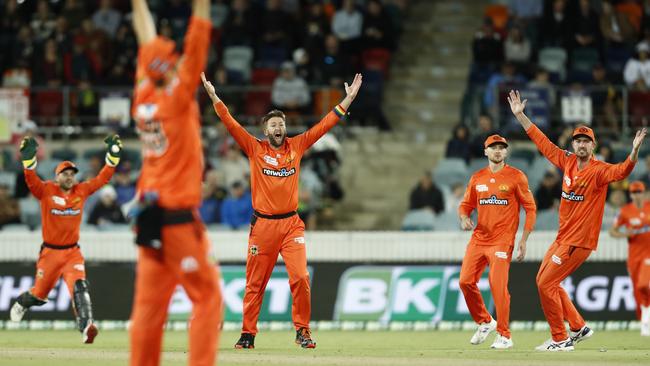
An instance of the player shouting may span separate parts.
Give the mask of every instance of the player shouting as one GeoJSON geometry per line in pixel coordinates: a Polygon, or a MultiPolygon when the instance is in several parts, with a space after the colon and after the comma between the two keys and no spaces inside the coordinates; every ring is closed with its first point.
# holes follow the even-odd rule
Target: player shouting
{"type": "Polygon", "coordinates": [[[632,202],[622,207],[616,218],[614,225],[610,228],[610,235],[617,238],[627,238],[629,243],[628,252],[627,268],[632,282],[635,300],[637,305],[636,315],[641,321],[641,336],[650,336],[650,202],[645,197],[646,187],[642,181],[634,181],[628,186],[632,202]],[[625,228],[625,233],[620,229],[625,228]]]}
{"type": "Polygon", "coordinates": [[[11,321],[20,321],[30,307],[44,305],[47,301],[48,294],[61,276],[65,282],[73,301],[73,310],[76,316],[78,328],[82,335],[83,342],[88,344],[93,342],[99,331],[94,323],[88,282],[86,278],[84,259],[79,246],[79,233],[85,200],[104,185],[109,182],[120,159],[122,145],[119,136],[115,135],[105,139],[108,149],[105,159],[106,164],[96,177],[82,183],[77,182],[75,176],[78,170],[75,164],[69,161],[62,162],[55,168],[55,180],[43,182],[34,171],[37,165],[36,153],[38,145],[35,139],[26,136],[21,143],[20,150],[27,185],[34,197],[40,201],[42,222],[42,231],[43,241],[36,266],[36,273],[34,285],[30,290],[21,294],[10,310],[11,321]]]}
{"type": "Polygon", "coordinates": [[[297,214],[300,165],[304,152],[337,123],[354,100],[362,83],[362,75],[357,73],[351,85],[345,84],[346,97],[317,124],[304,133],[291,138],[287,137],[284,113],[278,110],[269,111],[262,119],[266,141],[258,140],[247,132],[229,113],[228,109],[216,94],[213,85],[202,76],[204,86],[212,101],[216,112],[230,133],[248,157],[251,168],[251,182],[254,213],[251,223],[246,271],[246,285],[243,303],[243,317],[242,334],[235,348],[254,348],[254,339],[257,332],[257,322],[265,288],[280,253],[283,258],[288,273],[293,302],[292,316],[296,331],[295,342],[306,348],[315,348],[316,344],[312,339],[309,324],[311,307],[309,274],[307,270],[304,230],[304,224],[297,214]]]}
{"type": "Polygon", "coordinates": [[[133,113],[143,148],[143,165],[137,188],[137,196],[146,201],[147,206],[136,218],[138,252],[134,302],[131,316],[130,341],[130,362],[132,366],[159,365],[162,339],[169,301],[177,285],[182,285],[194,305],[189,326],[189,366],[214,366],[216,358],[220,323],[222,318],[222,305],[218,268],[209,254],[210,248],[205,228],[198,215],[198,208],[201,202],[202,174],[204,169],[199,110],[195,97],[200,75],[206,64],[211,32],[210,0],[193,0],[192,13],[184,42],[182,55],[176,54],[174,41],[157,36],[152,16],[144,0],[132,0],[134,27],[139,46],[133,113]]]}
{"type": "Polygon", "coordinates": [[[539,128],[532,123],[524,113],[526,100],[521,101],[519,91],[510,91],[508,99],[512,112],[541,153],[553,164],[564,172],[559,213],[559,229],[555,241],[549,248],[541,264],[536,280],[543,311],[551,329],[552,338],[535,349],[542,351],[570,351],[574,349],[574,344],[591,337],[594,333],[586,324],[560,283],[578,268],[596,248],[601,228],[608,183],[626,178],[634,168],[640,147],[647,133],[645,128],[637,132],[632,144],[632,151],[624,162],[613,165],[595,159],[593,154],[596,144],[596,139],[591,128],[584,126],[574,128],[572,144],[574,153],[562,150],[550,141],[539,128]],[[565,328],[564,320],[568,321],[570,328],[570,337],[565,328]]]}
{"type": "Polygon", "coordinates": [[[472,318],[480,325],[469,343],[476,345],[483,343],[492,331],[497,330],[497,335],[490,348],[505,349],[513,347],[509,326],[510,296],[508,290],[508,275],[516,233],[518,228],[520,205],[526,211],[526,218],[523,234],[519,242],[517,260],[521,261],[525,256],[527,239],[534,226],[536,217],[536,206],[528,185],[528,181],[523,172],[504,163],[508,153],[508,144],[505,138],[498,135],[490,135],[483,144],[489,165],[472,175],[458,210],[461,226],[465,230],[474,230],[462,263],[459,283],[472,318]],[[492,318],[486,307],[477,285],[483,272],[488,264],[490,286],[496,306],[497,322],[492,318]],[[476,209],[478,214],[478,220],[476,228],[470,218],[471,212],[476,209]]]}

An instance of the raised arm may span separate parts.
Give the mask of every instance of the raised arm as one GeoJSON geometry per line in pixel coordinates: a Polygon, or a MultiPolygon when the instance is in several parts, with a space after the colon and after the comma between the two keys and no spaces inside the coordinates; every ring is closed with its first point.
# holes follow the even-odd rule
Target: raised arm
{"type": "Polygon", "coordinates": [[[34,196],[36,198],[40,200],[43,194],[45,188],[45,184],[38,176],[35,171],[37,164],[36,154],[37,155],[38,144],[34,138],[30,137],[25,137],[21,142],[20,148],[21,158],[24,170],[25,180],[30,191],[34,196]]]}
{"type": "Polygon", "coordinates": [[[529,118],[524,114],[524,110],[527,100],[521,101],[519,91],[510,90],[508,100],[511,110],[513,114],[542,154],[553,164],[560,169],[564,169],[567,160],[570,153],[561,149],[549,140],[545,134],[531,122],[529,118]]]}
{"type": "Polygon", "coordinates": [[[633,142],[633,146],[630,155],[623,162],[616,164],[607,164],[603,166],[601,174],[597,175],[597,185],[606,185],[612,182],[622,180],[629,176],[633,170],[638,159],[639,150],[647,133],[646,128],[637,131],[633,142]]]}
{"type": "Polygon", "coordinates": [[[145,0],[131,0],[132,6],[132,20],[137,40],[139,45],[145,44],[153,40],[156,36],[156,30],[153,18],[145,0]]]}
{"type": "Polygon", "coordinates": [[[225,105],[216,94],[214,86],[205,78],[205,74],[201,72],[201,79],[207,93],[212,101],[214,109],[232,136],[247,156],[251,156],[254,150],[254,145],[257,141],[257,139],[245,130],[230,114],[227,107],[225,105]]]}
{"type": "Polygon", "coordinates": [[[179,79],[188,89],[193,97],[199,82],[200,73],[206,68],[211,37],[212,25],[209,15],[210,7],[210,0],[194,0],[193,5],[193,11],[183,45],[184,48],[182,57],[179,61],[178,69],[179,79]]]}
{"type": "Polygon", "coordinates": [[[311,147],[315,142],[332,128],[346,112],[356,97],[362,84],[362,74],[358,73],[357,72],[351,85],[346,82],[344,84],[346,95],[342,101],[318,123],[307,131],[295,138],[301,139],[300,140],[299,144],[304,151],[311,147]]]}
{"type": "Polygon", "coordinates": [[[107,152],[105,156],[105,165],[96,177],[80,184],[81,188],[85,191],[88,197],[110,181],[115,171],[115,167],[119,164],[123,147],[119,135],[113,135],[106,138],[104,141],[107,146],[107,152]]]}

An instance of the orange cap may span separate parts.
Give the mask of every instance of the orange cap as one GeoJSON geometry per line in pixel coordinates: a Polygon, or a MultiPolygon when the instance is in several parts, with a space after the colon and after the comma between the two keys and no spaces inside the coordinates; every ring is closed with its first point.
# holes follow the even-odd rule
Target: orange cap
{"type": "Polygon", "coordinates": [[[503,137],[497,134],[489,136],[485,141],[484,146],[486,148],[494,144],[499,143],[506,145],[506,148],[508,145],[507,140],[503,137]]]}
{"type": "Polygon", "coordinates": [[[633,193],[636,192],[644,192],[646,188],[644,183],[640,181],[634,181],[630,183],[629,187],[629,191],[633,193]]]}
{"type": "Polygon", "coordinates": [[[593,130],[590,128],[586,126],[579,126],[575,128],[573,132],[572,139],[574,139],[579,136],[583,136],[587,137],[593,141],[594,142],[596,142],[595,136],[593,130]]]}
{"type": "Polygon", "coordinates": [[[166,72],[175,66],[178,56],[175,51],[175,43],[171,40],[162,36],[158,36],[140,48],[138,58],[139,56],[141,62],[145,67],[145,72],[150,79],[158,80],[162,78],[166,72]]]}
{"type": "Polygon", "coordinates": [[[57,175],[64,171],[68,169],[74,170],[76,174],[79,170],[73,162],[69,161],[64,161],[57,165],[57,166],[55,170],[55,174],[57,175]]]}

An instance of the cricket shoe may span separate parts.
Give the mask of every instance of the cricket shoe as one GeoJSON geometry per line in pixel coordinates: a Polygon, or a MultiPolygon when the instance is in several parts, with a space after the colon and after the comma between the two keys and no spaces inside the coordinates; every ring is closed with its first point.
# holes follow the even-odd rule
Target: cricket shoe
{"type": "Polygon", "coordinates": [[[570,337],[565,340],[558,342],[553,341],[552,338],[548,340],[541,345],[534,348],[538,351],[558,352],[567,351],[574,351],[574,343],[570,337]]]}
{"type": "Polygon", "coordinates": [[[497,322],[493,319],[488,323],[483,323],[479,324],[477,331],[475,332],[470,341],[471,344],[476,345],[483,343],[486,340],[490,333],[497,329],[497,322]]]}
{"type": "Polygon", "coordinates": [[[92,322],[88,322],[82,333],[82,339],[84,344],[91,344],[93,343],[95,338],[98,334],[98,329],[96,325],[92,322]]]}
{"type": "Polygon", "coordinates": [[[594,333],[594,331],[585,325],[577,331],[570,331],[570,337],[574,344],[576,344],[584,340],[588,339],[592,337],[594,333]]]}
{"type": "Polygon", "coordinates": [[[646,337],[650,337],[650,322],[642,322],[640,328],[640,335],[646,337]]]}
{"type": "Polygon", "coordinates": [[[316,343],[311,337],[311,333],[309,329],[304,327],[297,330],[296,333],[295,343],[300,344],[302,348],[306,348],[311,349],[316,348],[316,343]]]}
{"type": "Polygon", "coordinates": [[[255,336],[249,333],[241,333],[240,339],[237,342],[234,347],[237,349],[253,349],[255,348],[254,343],[255,336]]]}
{"type": "Polygon", "coordinates": [[[17,300],[13,305],[10,310],[10,320],[14,322],[18,322],[21,321],[28,309],[29,308],[22,306],[17,300]]]}
{"type": "Polygon", "coordinates": [[[513,347],[513,341],[509,338],[505,337],[498,333],[497,333],[496,337],[494,341],[491,346],[492,349],[509,349],[513,347]]]}

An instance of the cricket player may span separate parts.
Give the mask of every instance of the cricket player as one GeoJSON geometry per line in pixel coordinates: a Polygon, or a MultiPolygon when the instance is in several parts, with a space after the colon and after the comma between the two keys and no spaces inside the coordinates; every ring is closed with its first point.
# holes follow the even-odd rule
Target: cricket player
{"type": "Polygon", "coordinates": [[[610,235],[617,238],[627,238],[629,244],[627,266],[634,290],[634,296],[637,306],[636,316],[641,319],[641,336],[650,336],[650,202],[645,198],[646,188],[642,181],[633,181],[628,188],[632,202],[622,207],[615,220],[614,224],[610,229],[610,235]]]}
{"type": "Polygon", "coordinates": [[[33,288],[20,295],[10,310],[10,320],[19,322],[31,306],[40,306],[46,303],[50,291],[56,284],[60,277],[65,281],[73,301],[73,308],[83,343],[91,344],[99,332],[93,320],[92,306],[85,269],[84,259],[78,243],[84,204],[87,198],[109,182],[120,159],[122,144],[119,136],[114,135],[105,139],[108,150],[105,157],[105,165],[96,177],[82,183],[77,182],[75,176],[79,170],[73,162],[63,161],[56,167],[54,181],[42,181],[36,173],[38,144],[34,138],[28,136],[21,141],[20,150],[26,183],[33,196],[40,201],[42,222],[42,232],[43,240],[36,267],[36,274],[33,288]]]}
{"type": "Polygon", "coordinates": [[[542,351],[573,351],[575,344],[591,337],[594,333],[586,324],[560,283],[578,268],[589,256],[596,249],[601,228],[605,202],[609,183],[626,178],[632,171],[638,158],[638,153],[647,132],[645,128],[637,132],[632,144],[632,151],[625,161],[615,165],[596,160],[593,153],[596,145],[596,139],[592,129],[585,126],[579,126],[573,130],[572,141],[573,153],[561,149],[551,142],[540,129],[535,126],[524,113],[526,100],[521,101],[519,91],[510,91],[508,99],[512,112],[541,153],[564,174],[559,212],[559,229],[555,241],[549,248],[541,264],[536,280],[543,311],[551,329],[552,338],[535,349],[542,351]],[[564,320],[569,321],[570,335],[566,332],[564,320]]]}
{"type": "Polygon", "coordinates": [[[257,322],[265,289],[279,254],[283,257],[288,274],[293,301],[292,316],[296,331],[295,342],[305,348],[315,348],[316,344],[312,339],[309,324],[311,311],[310,282],[306,259],[304,224],[297,214],[300,165],[303,153],[336,124],[353,102],[362,83],[362,75],[357,73],[352,84],[345,83],[346,97],[318,123],[304,133],[291,138],[287,137],[284,113],[278,110],[269,111],[262,119],[266,141],[258,140],[247,132],[230,114],[226,106],[218,97],[212,84],[202,75],[204,86],[214,104],[216,112],[230,133],[248,157],[250,163],[252,195],[254,212],[251,223],[246,270],[246,285],[243,303],[243,322],[241,336],[234,348],[254,348],[254,339],[258,331],[257,322]]]}
{"type": "Polygon", "coordinates": [[[514,347],[509,327],[510,297],[508,290],[508,275],[516,233],[518,229],[520,207],[524,207],[526,218],[523,234],[518,244],[517,260],[521,262],[525,258],[527,240],[534,226],[536,217],[536,205],[528,186],[528,180],[523,172],[506,164],[505,160],[508,154],[508,144],[505,138],[498,135],[491,135],[486,139],[484,146],[489,165],[472,175],[458,210],[462,230],[474,230],[462,263],[459,283],[472,318],[478,323],[478,328],[469,343],[476,345],[483,343],[492,331],[497,330],[497,334],[490,348],[497,349],[505,349],[514,347]],[[490,286],[496,306],[497,322],[492,318],[486,307],[477,284],[488,264],[490,286]],[[475,227],[470,217],[473,210],[477,210],[478,221],[475,227]]]}
{"type": "Polygon", "coordinates": [[[200,74],[206,65],[211,33],[210,0],[193,0],[192,14],[184,41],[182,54],[177,54],[173,41],[157,35],[151,14],[144,0],[132,0],[134,27],[139,46],[133,107],[133,114],[142,145],[143,165],[136,189],[136,198],[141,201],[141,210],[136,217],[136,242],[139,246],[130,334],[130,365],[135,366],[155,366],[160,364],[161,344],[169,302],[178,284],[182,285],[193,305],[189,326],[189,366],[213,366],[216,360],[220,324],[222,319],[222,300],[219,282],[219,270],[212,255],[205,228],[199,217],[198,208],[201,203],[202,175],[204,166],[199,108],[195,96],[200,80],[200,74]]]}

